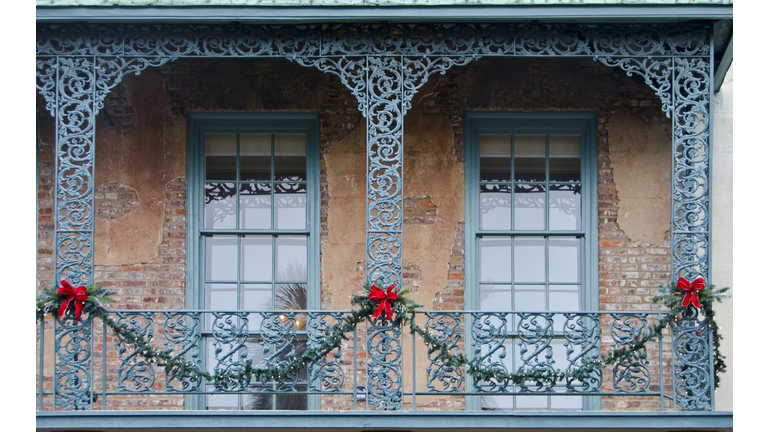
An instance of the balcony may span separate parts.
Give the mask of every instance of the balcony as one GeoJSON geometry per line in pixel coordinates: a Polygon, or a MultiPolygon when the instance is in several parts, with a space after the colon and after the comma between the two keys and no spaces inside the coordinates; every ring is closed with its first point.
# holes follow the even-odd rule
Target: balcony
{"type": "MultiPolygon", "coordinates": [[[[296,373],[273,379],[230,381],[226,388],[144,358],[134,344],[123,341],[98,319],[75,322],[69,316],[61,320],[48,316],[38,328],[37,427],[41,430],[86,426],[106,431],[150,427],[234,427],[241,426],[362,429],[391,427],[392,423],[414,428],[436,429],[461,427],[518,428],[581,428],[638,426],[643,430],[672,430],[676,428],[727,430],[732,427],[732,413],[712,412],[713,393],[712,355],[705,324],[693,318],[681,321],[636,355],[635,360],[596,370],[585,379],[528,381],[517,385],[509,380],[474,380],[464,369],[450,366],[407,326],[398,327],[368,320],[347,333],[339,348],[296,373]]],[[[517,312],[419,311],[414,322],[446,346],[451,356],[461,353],[493,370],[512,372],[537,370],[571,372],[613,350],[628,347],[665,316],[663,312],[517,312]]],[[[243,371],[247,361],[254,367],[282,366],[304,351],[318,346],[351,311],[244,311],[138,310],[110,312],[109,317],[135,331],[154,347],[214,375],[243,371]]]]}

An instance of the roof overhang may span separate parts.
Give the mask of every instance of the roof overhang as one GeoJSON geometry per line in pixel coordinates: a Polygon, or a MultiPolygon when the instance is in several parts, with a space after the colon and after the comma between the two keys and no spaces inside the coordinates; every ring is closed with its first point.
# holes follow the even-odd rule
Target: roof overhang
{"type": "Polygon", "coordinates": [[[162,6],[158,7],[120,6],[103,7],[71,6],[36,6],[37,22],[144,22],[203,23],[230,22],[270,24],[289,23],[295,24],[302,23],[384,22],[412,22],[449,21],[454,22],[477,21],[542,21],[592,23],[607,22],[669,22],[699,20],[733,20],[733,5],[581,5],[449,6],[334,7],[327,6],[277,7],[214,6],[184,7],[162,6]]]}

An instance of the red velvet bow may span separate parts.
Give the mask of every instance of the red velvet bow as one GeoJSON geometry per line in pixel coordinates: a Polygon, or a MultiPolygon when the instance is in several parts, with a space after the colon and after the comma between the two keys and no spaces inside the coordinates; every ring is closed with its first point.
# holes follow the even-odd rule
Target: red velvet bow
{"type": "Polygon", "coordinates": [[[69,296],[61,305],[59,309],[59,318],[63,317],[70,302],[74,300],[75,308],[75,313],[76,323],[80,320],[83,303],[82,302],[88,299],[88,297],[85,286],[81,286],[74,288],[67,280],[62,280],[61,283],[62,287],[57,291],[61,294],[67,295],[69,296]]]}
{"type": "Polygon", "coordinates": [[[372,318],[377,320],[381,314],[383,308],[386,312],[386,320],[392,320],[392,314],[391,303],[397,299],[397,295],[395,290],[395,285],[390,285],[387,289],[386,295],[383,290],[374,285],[373,285],[369,294],[369,300],[381,300],[372,318]]]}
{"type": "Polygon", "coordinates": [[[700,276],[691,283],[684,278],[680,277],[677,283],[677,288],[687,291],[684,298],[683,297],[682,306],[685,307],[691,303],[697,308],[701,307],[697,293],[699,291],[705,288],[704,279],[700,276]]]}

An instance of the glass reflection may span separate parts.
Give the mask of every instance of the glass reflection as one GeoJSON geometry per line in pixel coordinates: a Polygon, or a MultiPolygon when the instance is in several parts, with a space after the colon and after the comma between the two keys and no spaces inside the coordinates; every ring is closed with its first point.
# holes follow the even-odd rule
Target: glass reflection
{"type": "Polygon", "coordinates": [[[581,185],[577,184],[560,184],[558,185],[550,185],[549,200],[549,230],[577,230],[581,229],[581,185]]]}
{"type": "Polygon", "coordinates": [[[515,282],[537,282],[541,283],[545,282],[545,239],[542,237],[516,237],[514,240],[514,260],[515,282]]]}
{"type": "Polygon", "coordinates": [[[274,160],[275,166],[275,170],[274,179],[280,181],[284,180],[295,181],[299,181],[306,180],[306,135],[275,135],[275,156],[274,160]]]}
{"type": "Polygon", "coordinates": [[[204,210],[204,227],[207,229],[234,229],[236,226],[236,200],[235,202],[236,191],[234,183],[205,183],[204,210]]]}
{"type": "Polygon", "coordinates": [[[511,185],[507,184],[482,184],[480,187],[480,230],[509,230],[511,223],[511,185]]]}
{"type": "Polygon", "coordinates": [[[272,203],[271,190],[271,185],[268,183],[242,183],[240,186],[240,229],[269,229],[271,222],[271,207],[272,203]]]}
{"type": "Polygon", "coordinates": [[[242,280],[256,282],[262,281],[267,282],[272,280],[272,236],[244,236],[241,241],[242,255],[241,270],[242,280]]]}
{"type": "Polygon", "coordinates": [[[304,229],[306,226],[306,184],[302,183],[275,183],[275,229],[304,229]]]}
{"type": "Polygon", "coordinates": [[[549,237],[549,281],[556,283],[560,282],[571,283],[576,283],[580,282],[580,242],[578,238],[574,237],[549,237]]]}
{"type": "Polygon", "coordinates": [[[211,236],[205,238],[206,254],[206,260],[205,279],[212,281],[233,281],[237,280],[237,261],[238,257],[237,244],[237,237],[233,236],[211,236]]]}
{"type": "Polygon", "coordinates": [[[305,236],[276,236],[275,269],[275,280],[279,281],[298,282],[307,282],[307,240],[305,236]]]}
{"type": "Polygon", "coordinates": [[[514,140],[514,177],[516,181],[545,181],[546,165],[546,136],[527,136],[515,135],[514,140]]]}
{"type": "Polygon", "coordinates": [[[263,135],[245,134],[240,134],[240,180],[250,181],[261,180],[269,180],[271,171],[271,135],[267,134],[263,135]]]}
{"type": "Polygon", "coordinates": [[[480,282],[511,282],[512,278],[511,270],[512,254],[512,239],[509,237],[482,237],[479,242],[480,256],[480,282]]]}
{"type": "Polygon", "coordinates": [[[205,162],[206,180],[236,180],[236,134],[206,134],[204,138],[205,144],[205,162]]]}
{"type": "Polygon", "coordinates": [[[545,229],[545,200],[546,194],[544,185],[526,184],[517,184],[515,187],[515,196],[514,200],[515,206],[515,230],[541,230],[545,229]]]}
{"type": "Polygon", "coordinates": [[[549,181],[572,182],[580,181],[581,136],[550,136],[549,141],[549,181]]]}
{"type": "Polygon", "coordinates": [[[482,135],[479,139],[480,169],[480,181],[510,181],[511,159],[511,135],[497,136],[482,135]]]}

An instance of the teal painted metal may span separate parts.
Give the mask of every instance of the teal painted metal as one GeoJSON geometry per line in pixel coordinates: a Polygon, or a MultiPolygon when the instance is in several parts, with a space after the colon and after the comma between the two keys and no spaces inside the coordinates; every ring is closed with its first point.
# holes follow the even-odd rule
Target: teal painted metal
{"type": "Polygon", "coordinates": [[[479,7],[459,6],[363,8],[343,7],[326,8],[320,7],[282,8],[213,7],[132,7],[116,6],[107,8],[101,7],[37,7],[37,21],[55,23],[78,22],[189,23],[225,23],[234,22],[268,24],[352,23],[389,21],[394,22],[501,22],[517,22],[535,20],[582,23],[611,21],[657,23],[685,20],[733,20],[733,5],[665,5],[644,6],[638,5],[591,5],[587,7],[572,5],[560,5],[513,7],[485,6],[479,7]]]}
{"type": "MultiPolygon", "coordinates": [[[[57,124],[57,216],[55,267],[58,276],[65,274],[74,282],[88,279],[92,276],[93,178],[94,115],[103,107],[104,96],[126,75],[182,57],[282,57],[338,75],[358,100],[358,107],[366,118],[368,150],[367,280],[383,284],[399,282],[402,263],[402,123],[413,96],[431,75],[485,56],[566,56],[591,58],[643,78],[662,100],[663,111],[673,118],[674,175],[672,249],[674,275],[693,277],[707,274],[709,249],[708,141],[711,86],[711,28],[699,25],[649,26],[616,26],[477,24],[424,24],[414,25],[245,26],[189,26],[137,27],[116,25],[105,27],[84,25],[38,28],[37,86],[57,124]]],[[[78,382],[91,379],[83,375],[78,382]]]]}
{"type": "Polygon", "coordinates": [[[720,89],[725,79],[725,77],[732,63],[733,59],[733,38],[732,36],[729,42],[715,73],[714,80],[714,92],[718,92],[720,89]]]}
{"type": "Polygon", "coordinates": [[[177,428],[181,429],[214,428],[265,428],[301,430],[321,429],[346,430],[390,430],[394,428],[417,430],[495,429],[500,430],[552,429],[581,430],[625,429],[630,425],[639,431],[661,431],[680,430],[721,431],[733,429],[733,412],[553,412],[549,413],[535,412],[416,412],[404,411],[383,413],[368,411],[269,412],[173,411],[113,411],[109,412],[91,411],[76,414],[43,412],[37,414],[37,431],[44,432],[65,429],[126,430],[177,428]]]}
{"type": "MultiPolygon", "coordinates": [[[[466,354],[483,355],[484,364],[509,371],[514,370],[502,354],[494,359],[486,354],[513,342],[519,345],[522,353],[535,351],[535,355],[523,355],[522,370],[538,369],[572,371],[599,352],[602,343],[612,342],[612,350],[630,345],[640,333],[647,331],[648,319],[660,313],[619,312],[519,311],[417,311],[417,319],[433,336],[449,345],[449,352],[456,354],[465,346],[466,354]],[[555,338],[560,338],[564,356],[553,361],[552,351],[558,344],[555,338]],[[606,335],[600,335],[598,322],[605,322],[612,330],[606,335]],[[469,337],[462,338],[462,328],[470,327],[469,337]]],[[[306,336],[310,346],[316,345],[328,329],[342,321],[349,311],[275,310],[245,310],[213,311],[197,310],[157,310],[121,311],[110,313],[116,322],[142,335],[147,341],[166,348],[173,356],[204,367],[202,354],[207,345],[217,349],[207,357],[216,362],[206,370],[225,371],[241,368],[248,360],[273,367],[295,357],[294,342],[306,336]],[[300,328],[292,323],[300,319],[306,320],[306,328],[300,328]],[[202,325],[211,322],[210,330],[202,325]]],[[[180,376],[175,369],[168,370],[141,357],[133,346],[117,337],[114,344],[102,344],[99,358],[117,359],[116,374],[106,376],[100,395],[102,406],[109,406],[109,398],[134,394],[151,395],[237,395],[252,401],[279,396],[332,395],[357,398],[357,388],[346,386],[345,381],[362,373],[360,362],[345,363],[347,358],[357,354],[357,346],[345,345],[317,363],[308,365],[308,380],[301,382],[298,376],[288,377],[278,382],[234,382],[226,389],[202,383],[200,378],[180,376]]],[[[490,380],[464,387],[464,370],[447,365],[436,353],[415,349],[410,359],[413,372],[411,397],[458,396],[491,396],[495,397],[534,396],[572,397],[614,395],[662,396],[648,386],[652,378],[663,373],[640,355],[634,363],[616,365],[613,370],[613,382],[604,382],[599,372],[588,382],[564,381],[560,390],[549,384],[512,386],[490,380]],[[416,381],[418,375],[426,378],[420,383],[416,381]]],[[[369,360],[364,372],[382,370],[372,381],[377,387],[367,387],[366,409],[391,409],[393,404],[402,405],[402,383],[391,381],[390,369],[395,362],[402,369],[401,350],[393,348],[389,339],[401,336],[394,329],[366,324],[366,332],[361,332],[365,340],[369,360]]],[[[675,328],[675,336],[686,349],[681,355],[692,355],[699,363],[709,361],[695,346],[701,342],[689,334],[697,329],[690,327],[675,328]]],[[[674,367],[679,378],[692,379],[702,367],[692,370],[691,361],[681,365],[678,354],[674,367]]],[[[92,395],[86,387],[73,396],[92,395]]],[[[72,394],[67,393],[58,399],[70,401],[72,394]]],[[[89,404],[90,400],[75,399],[74,403],[89,404]]],[[[660,350],[665,341],[661,340],[655,346],[660,350]]],[[[67,351],[71,356],[79,353],[67,351]]]]}

